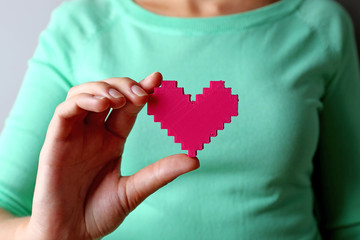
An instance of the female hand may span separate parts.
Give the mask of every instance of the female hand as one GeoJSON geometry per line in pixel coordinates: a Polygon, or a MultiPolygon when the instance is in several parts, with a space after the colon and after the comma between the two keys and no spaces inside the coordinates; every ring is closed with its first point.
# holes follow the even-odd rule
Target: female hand
{"type": "Polygon", "coordinates": [[[102,81],[86,83],[75,87],[70,90],[65,101],[58,106],[48,128],[46,139],[41,152],[33,203],[33,210],[29,221],[24,229],[28,236],[36,236],[36,239],[94,239],[99,238],[115,230],[129,213],[148,196],[180,175],[195,169],[199,167],[198,159],[188,157],[184,154],[170,156],[160,160],[148,166],[131,176],[121,176],[120,167],[125,141],[132,128],[138,113],[148,100],[148,93],[152,92],[155,87],[160,85],[162,78],[161,73],[153,73],[139,83],[127,78],[113,78],[102,81]],[[114,109],[106,120],[110,108],[114,109]]]}

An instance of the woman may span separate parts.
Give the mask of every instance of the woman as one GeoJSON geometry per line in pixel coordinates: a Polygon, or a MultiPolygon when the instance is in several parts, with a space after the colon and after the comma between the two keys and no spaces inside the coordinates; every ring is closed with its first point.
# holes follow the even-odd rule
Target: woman
{"type": "Polygon", "coordinates": [[[332,1],[289,0],[277,1],[142,1],[120,0],[98,1],[79,0],[64,4],[54,12],[51,23],[42,34],[38,48],[30,62],[28,72],[17,101],[2,134],[0,149],[2,170],[0,184],[1,236],[6,239],[95,239],[109,234],[106,239],[318,239],[322,238],[355,239],[360,235],[359,201],[360,137],[360,81],[351,23],[346,13],[332,1]],[[168,79],[176,79],[188,94],[200,93],[210,80],[224,80],[234,93],[239,95],[239,115],[198,154],[202,168],[183,176],[149,197],[138,207],[145,198],[180,175],[199,168],[199,160],[182,154],[170,155],[180,150],[142,109],[153,89],[161,84],[162,74],[168,79]],[[39,165],[35,190],[34,186],[37,164],[39,165]],[[157,70],[142,81],[136,81],[157,70]],[[107,118],[110,107],[114,109],[107,118]]]}

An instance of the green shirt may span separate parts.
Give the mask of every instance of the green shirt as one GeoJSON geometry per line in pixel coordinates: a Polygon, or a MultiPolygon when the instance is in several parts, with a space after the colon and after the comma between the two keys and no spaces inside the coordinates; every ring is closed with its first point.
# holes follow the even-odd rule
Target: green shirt
{"type": "MultiPolygon", "coordinates": [[[[202,93],[202,88],[208,87],[211,80],[223,80],[239,98],[238,108],[239,114],[198,154],[201,165],[199,169],[180,177],[151,196],[129,215],[122,225],[105,239],[263,239],[271,240],[292,239],[321,239],[321,233],[329,239],[360,239],[360,80],[352,24],[346,12],[331,0],[284,0],[250,12],[206,18],[180,18],[158,15],[142,8],[130,0],[77,0],[65,2],[53,12],[51,21],[40,37],[36,52],[29,62],[29,67],[20,92],[2,133],[0,143],[0,206],[19,216],[30,215],[39,153],[42,146],[49,122],[57,105],[64,100],[71,86],[112,77],[129,77],[139,81],[154,71],[160,71],[166,80],[177,80],[186,93],[193,94],[202,93]]],[[[123,175],[131,174],[165,156],[181,152],[180,147],[148,114],[143,109],[125,146],[122,170],[123,175]]]]}

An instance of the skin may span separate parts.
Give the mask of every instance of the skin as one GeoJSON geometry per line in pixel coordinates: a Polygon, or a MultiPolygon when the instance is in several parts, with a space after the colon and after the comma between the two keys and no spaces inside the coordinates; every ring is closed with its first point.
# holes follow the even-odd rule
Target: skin
{"type": "Polygon", "coordinates": [[[166,16],[185,17],[209,17],[225,15],[230,14],[240,13],[253,10],[261,7],[280,1],[278,0],[239,0],[235,1],[223,0],[181,0],[183,1],[175,0],[134,0],[135,3],[148,10],[158,14],[166,16]]]}
{"type": "MultiPolygon", "coordinates": [[[[0,239],[38,240],[53,239],[98,239],[110,233],[118,227],[129,213],[133,210],[148,196],[181,175],[199,167],[199,162],[197,158],[190,158],[184,154],[178,154],[166,157],[148,166],[131,176],[122,176],[120,170],[124,145],[139,112],[148,100],[148,94],[153,92],[153,89],[161,84],[162,76],[159,72],[155,72],[138,83],[130,78],[113,78],[95,82],[86,83],[73,87],[69,92],[65,101],[58,106],[50,123],[44,144],[41,151],[33,202],[32,216],[17,218],[4,210],[0,209],[0,239]],[[110,108],[114,109],[106,120],[110,108]]],[[[218,0],[179,0],[136,0],[136,3],[149,10],[159,14],[184,17],[201,17],[223,15],[247,11],[270,4],[277,1],[271,0],[244,0],[240,1],[218,0]]]]}
{"type": "Polygon", "coordinates": [[[150,165],[131,176],[122,176],[119,171],[126,139],[131,130],[136,118],[137,114],[148,100],[148,94],[152,92],[155,87],[160,85],[162,78],[161,74],[157,72],[138,83],[128,78],[113,78],[95,82],[86,83],[75,87],[70,90],[65,101],[58,106],[50,123],[44,144],[40,154],[39,165],[33,202],[33,209],[31,217],[15,219],[9,214],[4,214],[0,219],[4,220],[1,224],[2,237],[9,236],[5,239],[96,239],[106,235],[116,229],[130,212],[148,196],[180,175],[198,168],[199,164],[198,158],[191,158],[184,154],[179,154],[167,157],[150,165]],[[110,107],[114,109],[105,122],[110,107]],[[15,227],[13,234],[7,229],[15,227]]]}

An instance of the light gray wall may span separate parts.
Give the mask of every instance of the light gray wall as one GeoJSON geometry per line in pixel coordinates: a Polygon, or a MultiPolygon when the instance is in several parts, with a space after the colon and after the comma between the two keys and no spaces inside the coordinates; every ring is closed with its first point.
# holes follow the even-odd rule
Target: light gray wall
{"type": "Polygon", "coordinates": [[[50,18],[51,11],[60,4],[63,0],[0,0],[0,87],[0,133],[3,126],[4,122],[10,110],[17,95],[20,86],[27,68],[27,62],[33,54],[38,41],[39,34],[46,26],[50,18]]]}
{"type": "MultiPolygon", "coordinates": [[[[11,1],[0,0],[0,82],[1,86],[0,97],[0,133],[3,126],[4,122],[12,106],[24,76],[27,66],[27,62],[35,50],[40,32],[45,28],[49,20],[51,11],[63,1],[61,0],[9,0],[11,1]]],[[[356,0],[339,0],[348,10],[353,17],[356,28],[359,49],[360,51],[360,1],[356,0]]]]}

